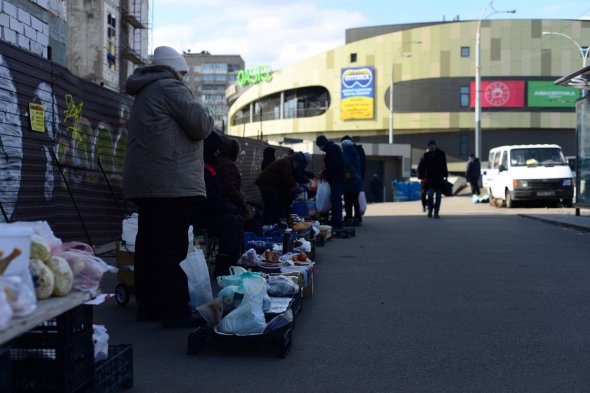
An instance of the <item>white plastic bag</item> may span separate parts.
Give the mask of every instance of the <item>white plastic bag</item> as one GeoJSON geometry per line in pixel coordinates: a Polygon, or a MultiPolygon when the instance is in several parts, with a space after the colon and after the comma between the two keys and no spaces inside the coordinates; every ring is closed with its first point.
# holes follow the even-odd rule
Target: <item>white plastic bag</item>
{"type": "Polygon", "coordinates": [[[196,308],[209,301],[213,298],[209,272],[204,255],[201,249],[199,249],[193,246],[190,246],[186,257],[180,264],[188,279],[188,286],[191,306],[196,308]]]}
{"type": "Polygon", "coordinates": [[[99,362],[108,358],[109,335],[105,326],[103,325],[93,325],[93,336],[94,352],[94,356],[95,362],[99,362]]]}
{"type": "Polygon", "coordinates": [[[364,191],[361,191],[359,194],[359,208],[361,216],[364,215],[367,208],[367,203],[366,196],[364,191]]]}
{"type": "Polygon", "coordinates": [[[7,300],[12,309],[14,317],[22,317],[31,314],[36,308],[37,301],[34,288],[32,289],[30,285],[23,281],[21,277],[17,276],[2,276],[0,281],[6,295],[7,300]]]}
{"type": "Polygon", "coordinates": [[[317,191],[316,196],[316,208],[319,213],[325,213],[329,212],[331,208],[330,195],[330,184],[326,181],[320,181],[317,191]]]}
{"type": "Polygon", "coordinates": [[[122,241],[125,246],[125,250],[129,252],[134,252],[135,248],[136,238],[138,230],[138,213],[134,213],[122,221],[122,241]]]}
{"type": "Polygon", "coordinates": [[[263,300],[267,290],[266,280],[261,277],[255,277],[251,278],[245,278],[243,281],[245,292],[244,298],[239,306],[224,317],[217,326],[217,330],[223,333],[241,335],[258,334],[262,334],[266,328],[266,323],[263,310],[263,300]]]}
{"type": "Polygon", "coordinates": [[[286,276],[278,275],[280,276],[270,276],[267,281],[268,285],[268,293],[270,296],[283,297],[292,297],[296,295],[299,291],[299,286],[290,278],[286,276]]]}
{"type": "Polygon", "coordinates": [[[99,288],[102,277],[105,272],[117,273],[118,269],[105,263],[101,258],[95,256],[92,247],[84,243],[76,242],[68,242],[52,249],[52,256],[58,256],[66,259],[71,269],[74,276],[73,286],[73,290],[83,292],[89,292],[95,295],[99,288]]]}
{"type": "Polygon", "coordinates": [[[13,316],[13,312],[12,308],[9,303],[5,292],[4,285],[0,277],[0,331],[1,331],[7,328],[13,316]]]}

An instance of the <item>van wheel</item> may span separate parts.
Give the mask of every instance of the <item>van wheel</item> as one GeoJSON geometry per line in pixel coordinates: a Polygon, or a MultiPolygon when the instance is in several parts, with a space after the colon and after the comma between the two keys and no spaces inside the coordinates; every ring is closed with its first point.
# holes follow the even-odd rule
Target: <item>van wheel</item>
{"type": "Polygon", "coordinates": [[[511,209],[509,208],[514,208],[514,202],[511,197],[509,190],[506,190],[505,195],[505,207],[511,209]]]}
{"type": "Polygon", "coordinates": [[[492,193],[491,188],[488,193],[489,195],[489,202],[490,206],[494,207],[496,206],[495,201],[495,199],[492,193]]]}
{"type": "Polygon", "coordinates": [[[562,202],[562,206],[568,208],[574,207],[573,206],[573,200],[571,199],[564,199],[562,202]]]}

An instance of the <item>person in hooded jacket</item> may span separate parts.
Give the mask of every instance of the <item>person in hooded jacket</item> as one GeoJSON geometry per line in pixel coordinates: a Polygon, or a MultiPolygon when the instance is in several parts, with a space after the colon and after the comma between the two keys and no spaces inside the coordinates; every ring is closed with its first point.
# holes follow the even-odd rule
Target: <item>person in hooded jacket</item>
{"type": "Polygon", "coordinates": [[[240,144],[236,139],[223,137],[221,146],[219,148],[219,153],[215,161],[215,168],[219,177],[224,195],[232,203],[238,208],[244,221],[247,221],[253,217],[255,213],[254,208],[247,203],[246,198],[242,190],[242,176],[236,162],[240,152],[240,144]]]}
{"type": "Polygon", "coordinates": [[[123,175],[124,181],[123,185],[125,198],[135,202],[139,209],[138,229],[136,244],[134,277],[138,320],[156,320],[166,322],[182,321],[191,322],[193,315],[189,303],[187,276],[178,264],[186,258],[191,211],[194,205],[205,198],[206,192],[203,176],[203,164],[202,151],[203,141],[213,129],[213,118],[194,98],[190,90],[182,81],[182,76],[188,72],[188,67],[183,57],[170,47],[155,48],[152,65],[137,68],[126,82],[125,91],[135,98],[128,123],[128,135],[123,175]]]}
{"type": "Polygon", "coordinates": [[[195,205],[192,221],[195,229],[206,229],[208,236],[219,238],[219,244],[215,262],[215,268],[213,276],[229,275],[229,267],[236,263],[240,256],[243,222],[239,214],[239,210],[226,196],[223,190],[222,182],[218,172],[218,160],[224,142],[227,138],[214,131],[207,138],[204,143],[204,176],[207,194],[206,202],[195,205]]]}
{"type": "Polygon", "coordinates": [[[275,153],[275,148],[268,146],[264,148],[263,153],[263,159],[261,163],[261,171],[264,171],[270,164],[276,160],[275,153]]]}
{"type": "Polygon", "coordinates": [[[344,225],[349,225],[358,226],[361,222],[361,217],[359,199],[359,194],[362,188],[361,167],[360,157],[354,144],[351,139],[344,139],[342,142],[342,147],[345,165],[345,176],[343,188],[344,195],[345,211],[346,215],[344,219],[344,225]],[[354,216],[353,213],[353,206],[354,208],[354,216]]]}

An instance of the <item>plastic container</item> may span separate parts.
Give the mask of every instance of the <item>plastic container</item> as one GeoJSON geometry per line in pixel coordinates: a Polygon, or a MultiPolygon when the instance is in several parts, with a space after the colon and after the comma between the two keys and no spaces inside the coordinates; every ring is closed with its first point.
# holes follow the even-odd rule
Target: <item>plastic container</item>
{"type": "Polygon", "coordinates": [[[32,227],[16,226],[9,224],[0,224],[0,249],[3,253],[3,257],[7,256],[16,248],[20,249],[21,254],[9,264],[4,273],[6,275],[20,275],[25,269],[28,270],[31,244],[31,237],[33,233],[32,227]]]}

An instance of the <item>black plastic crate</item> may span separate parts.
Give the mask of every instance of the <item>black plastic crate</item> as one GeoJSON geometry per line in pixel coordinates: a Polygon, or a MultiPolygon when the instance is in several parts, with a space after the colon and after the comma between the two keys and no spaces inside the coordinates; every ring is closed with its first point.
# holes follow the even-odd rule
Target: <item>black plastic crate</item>
{"type": "Polygon", "coordinates": [[[12,392],[12,371],[10,355],[10,348],[6,346],[0,346],[0,392],[4,393],[8,393],[12,392]]]}
{"type": "Polygon", "coordinates": [[[133,386],[133,353],[131,344],[122,344],[118,345],[109,345],[109,350],[107,359],[96,364],[96,369],[95,378],[96,384],[95,393],[107,393],[111,392],[119,387],[130,388],[133,386]]]}
{"type": "Polygon", "coordinates": [[[88,306],[79,306],[51,320],[46,321],[15,339],[11,343],[10,355],[12,362],[12,383],[14,392],[56,392],[65,393],[92,392],[94,385],[94,375],[95,371],[93,342],[92,337],[92,308],[88,306]]]}

